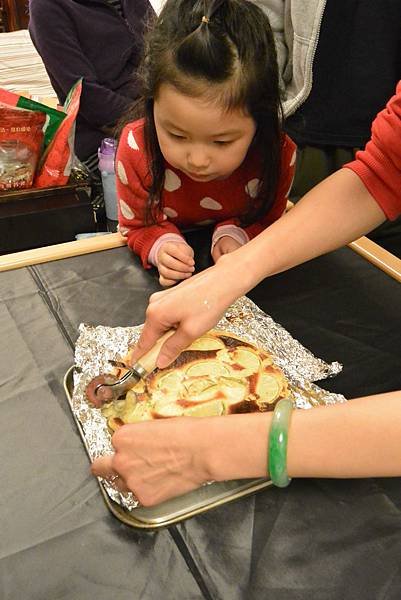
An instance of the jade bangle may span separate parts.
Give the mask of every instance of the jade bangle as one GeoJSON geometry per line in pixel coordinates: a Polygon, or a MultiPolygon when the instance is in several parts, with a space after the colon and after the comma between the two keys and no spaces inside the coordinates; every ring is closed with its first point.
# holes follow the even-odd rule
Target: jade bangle
{"type": "Polygon", "coordinates": [[[274,411],[269,433],[268,452],[268,468],[271,481],[276,486],[282,488],[288,486],[291,481],[287,473],[287,453],[288,431],[293,406],[293,402],[289,398],[284,398],[277,403],[274,411]]]}

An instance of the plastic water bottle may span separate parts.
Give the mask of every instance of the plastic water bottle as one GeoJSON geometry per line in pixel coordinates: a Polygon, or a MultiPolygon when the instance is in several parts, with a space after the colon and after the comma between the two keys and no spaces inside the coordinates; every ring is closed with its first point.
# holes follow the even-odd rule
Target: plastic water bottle
{"type": "Polygon", "coordinates": [[[115,176],[114,165],[114,161],[117,144],[116,140],[112,138],[104,138],[98,150],[99,165],[99,169],[101,173],[105,204],[105,209],[107,220],[114,221],[115,229],[117,226],[118,214],[115,176]]]}

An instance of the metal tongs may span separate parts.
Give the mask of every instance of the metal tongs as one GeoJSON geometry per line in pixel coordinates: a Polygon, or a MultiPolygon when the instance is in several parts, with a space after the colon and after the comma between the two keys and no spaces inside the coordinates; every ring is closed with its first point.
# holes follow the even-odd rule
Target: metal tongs
{"type": "Polygon", "coordinates": [[[99,408],[106,402],[115,401],[135,385],[140,380],[144,378],[156,368],[156,362],[161,347],[164,343],[176,330],[169,330],[156,342],[154,346],[137,361],[121,378],[117,379],[110,375],[99,375],[90,381],[86,389],[86,394],[88,399],[94,406],[99,408]]]}

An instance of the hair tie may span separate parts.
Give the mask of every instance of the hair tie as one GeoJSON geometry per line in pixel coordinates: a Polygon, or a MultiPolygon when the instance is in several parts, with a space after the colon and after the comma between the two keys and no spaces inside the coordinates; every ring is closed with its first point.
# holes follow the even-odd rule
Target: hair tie
{"type": "Polygon", "coordinates": [[[207,24],[209,24],[209,19],[208,17],[204,15],[205,16],[202,16],[201,22],[207,24]]]}

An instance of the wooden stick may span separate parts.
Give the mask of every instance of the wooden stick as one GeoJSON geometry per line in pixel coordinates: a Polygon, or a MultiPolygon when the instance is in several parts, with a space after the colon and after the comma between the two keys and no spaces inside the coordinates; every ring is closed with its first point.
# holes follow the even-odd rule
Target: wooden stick
{"type": "Polygon", "coordinates": [[[400,282],[401,282],[401,259],[392,254],[373,241],[366,237],[362,237],[357,240],[348,244],[350,248],[359,254],[364,258],[382,270],[390,276],[400,282]]]}
{"type": "Polygon", "coordinates": [[[45,247],[0,256],[0,272],[42,263],[81,255],[110,249],[126,245],[126,240],[118,233],[106,234],[108,235],[97,236],[75,241],[63,243],[45,247]]]}

